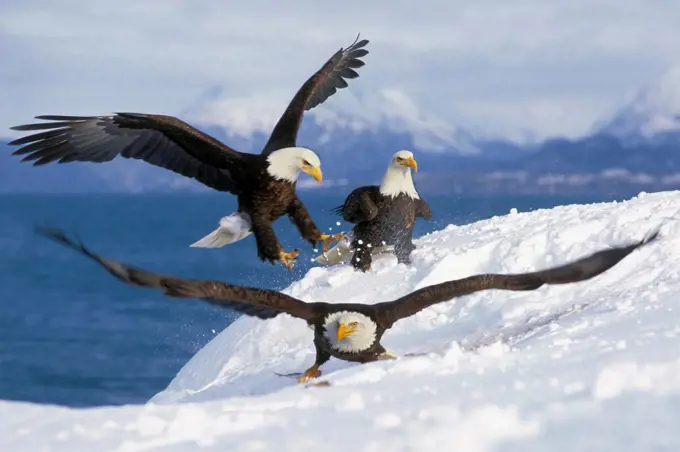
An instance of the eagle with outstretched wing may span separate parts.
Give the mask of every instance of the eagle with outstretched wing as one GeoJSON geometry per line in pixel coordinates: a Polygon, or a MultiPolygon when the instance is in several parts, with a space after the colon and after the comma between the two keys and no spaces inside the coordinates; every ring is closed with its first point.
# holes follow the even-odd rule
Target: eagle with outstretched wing
{"type": "Polygon", "coordinates": [[[112,275],[124,283],[143,287],[160,288],[166,296],[184,298],[197,298],[218,306],[232,309],[242,314],[263,319],[270,319],[284,313],[303,320],[314,330],[315,362],[299,379],[303,382],[320,375],[320,367],[332,357],[343,360],[362,363],[393,357],[381,344],[382,336],[397,322],[433,305],[484,290],[499,290],[524,291],[535,290],[544,285],[553,285],[580,282],[593,278],[610,269],[635,250],[656,240],[659,236],[658,230],[637,242],[603,250],[558,267],[539,271],[516,274],[480,274],[429,286],[419,289],[396,300],[373,304],[306,302],[277,291],[233,285],[221,281],[190,279],[160,274],[101,257],[90,250],[82,243],[74,241],[59,230],[41,228],[38,233],[83,254],[99,264],[112,275]]]}
{"type": "Polygon", "coordinates": [[[321,233],[295,191],[299,172],[307,173],[320,183],[323,178],[319,156],[310,149],[296,146],[297,135],[304,113],[323,103],[340,89],[346,88],[349,80],[359,76],[355,70],[365,65],[361,58],[369,53],[365,48],[369,41],[358,37],[348,48],[339,50],[314,74],[299,89],[278,121],[260,154],[242,153],[172,116],[140,113],[118,113],[107,116],[72,116],[42,115],[35,118],[50,121],[11,127],[17,131],[35,132],[8,143],[13,146],[21,146],[12,155],[23,155],[22,161],[32,161],[35,167],[51,163],[88,162],[100,163],[110,161],[117,157],[140,160],[196,180],[216,190],[231,193],[237,197],[238,209],[235,215],[240,222],[237,230],[220,228],[212,235],[207,246],[223,246],[254,233],[259,259],[273,263],[280,261],[291,269],[299,251],[284,252],[277,238],[271,223],[286,214],[296,226],[302,237],[314,246],[321,240],[326,250],[331,242],[342,237],[321,233]]]}

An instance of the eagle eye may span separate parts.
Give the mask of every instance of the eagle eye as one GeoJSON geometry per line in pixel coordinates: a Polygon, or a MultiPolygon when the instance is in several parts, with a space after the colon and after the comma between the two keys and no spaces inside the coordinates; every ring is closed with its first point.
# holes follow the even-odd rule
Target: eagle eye
{"type": "Polygon", "coordinates": [[[311,166],[311,164],[306,160],[304,158],[302,162],[304,166],[311,166]]]}
{"type": "Polygon", "coordinates": [[[352,328],[356,328],[358,326],[358,322],[355,321],[348,324],[348,326],[352,328]]]}

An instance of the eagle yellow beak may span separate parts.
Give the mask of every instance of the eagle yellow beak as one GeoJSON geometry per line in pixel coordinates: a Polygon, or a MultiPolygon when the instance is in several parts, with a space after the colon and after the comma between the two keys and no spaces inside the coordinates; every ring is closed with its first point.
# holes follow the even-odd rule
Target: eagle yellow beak
{"type": "Polygon", "coordinates": [[[342,323],[340,323],[337,330],[337,340],[338,342],[349,336],[354,332],[352,328],[349,327],[342,323]]]}
{"type": "Polygon", "coordinates": [[[307,166],[309,167],[302,168],[304,169],[302,170],[311,176],[315,179],[317,183],[321,183],[323,178],[322,170],[318,167],[307,166]]]}
{"type": "Polygon", "coordinates": [[[418,166],[416,161],[413,157],[409,157],[404,164],[404,165],[413,169],[417,172],[418,170],[418,166]]]}

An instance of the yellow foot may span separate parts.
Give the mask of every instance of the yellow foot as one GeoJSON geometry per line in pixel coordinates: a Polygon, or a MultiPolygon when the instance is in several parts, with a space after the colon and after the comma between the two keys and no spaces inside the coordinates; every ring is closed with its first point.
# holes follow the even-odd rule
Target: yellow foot
{"type": "Polygon", "coordinates": [[[294,250],[290,252],[288,252],[280,251],[280,259],[284,266],[286,266],[291,271],[299,252],[298,248],[294,250]]]}
{"type": "Polygon", "coordinates": [[[330,248],[330,244],[335,241],[339,241],[347,239],[347,235],[344,233],[341,233],[332,235],[326,234],[321,234],[320,238],[323,242],[323,247],[322,251],[325,253],[330,248]]]}
{"type": "Polygon", "coordinates": [[[322,375],[321,374],[321,370],[320,372],[319,367],[320,366],[314,365],[308,369],[298,380],[299,383],[305,383],[311,380],[312,379],[317,378],[322,375]]]}

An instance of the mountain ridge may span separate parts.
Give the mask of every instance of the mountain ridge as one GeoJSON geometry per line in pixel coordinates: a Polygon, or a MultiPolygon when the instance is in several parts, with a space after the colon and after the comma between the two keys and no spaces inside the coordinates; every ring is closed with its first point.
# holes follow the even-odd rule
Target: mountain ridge
{"type": "MultiPolygon", "coordinates": [[[[623,136],[612,133],[605,127],[588,136],[575,139],[552,137],[538,144],[520,144],[500,139],[476,140],[462,130],[458,135],[466,138],[468,149],[461,151],[444,138],[434,136],[419,140],[414,133],[396,129],[385,122],[366,127],[354,128],[346,126],[325,127],[311,116],[301,127],[298,144],[312,148],[320,155],[328,188],[376,183],[380,180],[393,153],[401,149],[411,149],[416,155],[420,170],[415,176],[419,191],[425,194],[538,194],[556,192],[576,194],[635,194],[641,191],[654,191],[680,188],[680,132],[666,130],[650,136],[623,136]]],[[[142,162],[117,159],[104,165],[84,163],[34,168],[11,155],[12,149],[0,138],[0,192],[122,192],[129,193],[209,190],[197,182],[142,162]]],[[[259,152],[269,136],[257,130],[246,136],[215,125],[197,126],[203,131],[243,152],[259,152]]],[[[299,184],[302,190],[319,187],[302,177],[299,184]]]]}

